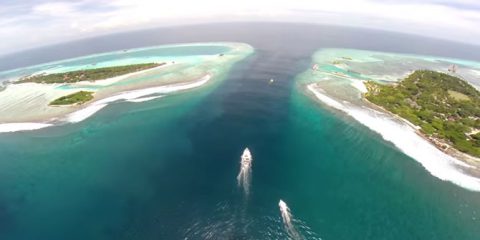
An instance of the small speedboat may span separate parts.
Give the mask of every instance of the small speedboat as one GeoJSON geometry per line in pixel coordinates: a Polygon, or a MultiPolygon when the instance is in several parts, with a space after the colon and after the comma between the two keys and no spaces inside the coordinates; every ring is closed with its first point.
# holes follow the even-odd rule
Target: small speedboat
{"type": "Polygon", "coordinates": [[[247,167],[251,165],[252,157],[250,150],[247,147],[243,152],[242,156],[241,157],[241,164],[242,166],[246,166],[247,167]]]}

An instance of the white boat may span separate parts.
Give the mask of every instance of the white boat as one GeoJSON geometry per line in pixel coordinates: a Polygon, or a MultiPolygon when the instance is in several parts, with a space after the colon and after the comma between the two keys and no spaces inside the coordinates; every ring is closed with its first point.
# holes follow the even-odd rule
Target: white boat
{"type": "Polygon", "coordinates": [[[241,157],[241,164],[242,168],[249,169],[251,165],[252,157],[252,156],[249,149],[247,147],[243,152],[242,156],[241,157]]]}
{"type": "Polygon", "coordinates": [[[275,81],[274,80],[273,78],[269,80],[269,84],[271,84],[275,81]]]}
{"type": "Polygon", "coordinates": [[[251,172],[252,156],[248,148],[246,148],[241,156],[240,165],[240,171],[237,177],[237,182],[239,187],[243,188],[244,191],[247,196],[249,193],[251,177],[251,172]]]}
{"type": "Polygon", "coordinates": [[[288,207],[284,201],[280,199],[279,204],[280,210],[282,213],[287,212],[288,212],[288,207]]]}

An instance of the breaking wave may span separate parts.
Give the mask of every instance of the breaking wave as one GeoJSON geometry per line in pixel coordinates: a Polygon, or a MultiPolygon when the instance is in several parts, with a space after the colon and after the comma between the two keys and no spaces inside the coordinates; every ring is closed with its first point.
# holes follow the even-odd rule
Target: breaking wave
{"type": "Polygon", "coordinates": [[[311,84],[306,87],[319,100],[325,104],[346,113],[362,124],[381,135],[386,140],[392,143],[403,152],[417,161],[429,172],[434,176],[442,180],[451,182],[464,188],[474,191],[480,191],[480,179],[468,175],[461,170],[460,167],[472,168],[473,166],[468,165],[443,152],[438,149],[427,140],[418,135],[413,127],[399,121],[386,114],[364,107],[353,106],[347,103],[341,103],[323,93],[322,89],[316,88],[314,84],[311,84]]]}
{"type": "MultiPolygon", "coordinates": [[[[151,96],[153,95],[170,93],[195,88],[203,85],[211,79],[211,75],[207,75],[193,82],[154,87],[124,92],[119,94],[96,101],[82,109],[69,114],[59,122],[78,123],[90,117],[111,103],[119,101],[142,102],[152,100],[163,96],[151,96]]],[[[12,132],[32,130],[53,126],[53,123],[5,123],[0,125],[0,133],[5,132],[12,132]]]]}

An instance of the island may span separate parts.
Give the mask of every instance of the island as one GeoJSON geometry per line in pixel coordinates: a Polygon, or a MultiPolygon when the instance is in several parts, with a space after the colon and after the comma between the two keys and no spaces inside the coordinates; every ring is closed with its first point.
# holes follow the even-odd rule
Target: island
{"type": "MultiPolygon", "coordinates": [[[[297,89],[305,95],[327,108],[347,117],[341,117],[347,121],[354,120],[377,134],[384,141],[391,143],[399,150],[419,163],[432,175],[442,180],[451,182],[467,189],[480,191],[480,92],[480,62],[436,56],[430,56],[349,49],[328,48],[319,50],[312,55],[312,66],[296,77],[297,89]]],[[[298,97],[298,103],[302,103],[301,97],[298,97]]]]}
{"type": "Polygon", "coordinates": [[[92,81],[105,79],[123,75],[153,68],[161,66],[166,63],[142,63],[140,64],[135,64],[119,66],[107,67],[73,71],[61,73],[46,74],[42,74],[24,77],[14,83],[18,83],[17,84],[30,82],[51,84],[54,83],[73,83],[83,81],[92,81]]]}
{"type": "Polygon", "coordinates": [[[53,126],[60,124],[81,122],[110,104],[122,102],[138,103],[158,99],[164,99],[168,96],[206,85],[203,89],[210,89],[227,76],[232,66],[254,52],[253,48],[249,44],[239,43],[220,42],[164,45],[101,53],[11,70],[7,72],[9,79],[4,88],[0,90],[0,133],[30,130],[53,126]],[[174,54],[168,49],[175,49],[183,54],[174,54]]]}
{"type": "Polygon", "coordinates": [[[371,81],[366,82],[368,92],[363,95],[367,100],[407,120],[419,128],[422,134],[436,145],[442,149],[446,149],[451,146],[460,151],[480,158],[480,93],[473,87],[465,81],[455,76],[440,72],[425,70],[417,70],[401,81],[394,84],[381,84],[371,81]]]}
{"type": "Polygon", "coordinates": [[[72,94],[67,95],[56,99],[49,104],[52,105],[64,105],[81,104],[85,103],[93,99],[94,98],[93,93],[94,92],[84,91],[80,91],[72,94]]]}

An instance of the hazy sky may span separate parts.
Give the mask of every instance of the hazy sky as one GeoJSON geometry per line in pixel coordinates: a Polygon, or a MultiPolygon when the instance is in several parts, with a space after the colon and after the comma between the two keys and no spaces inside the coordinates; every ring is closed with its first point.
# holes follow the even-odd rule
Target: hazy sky
{"type": "Polygon", "coordinates": [[[83,0],[59,1],[55,0],[0,0],[0,55],[17,50],[113,32],[167,25],[206,22],[245,21],[288,21],[357,26],[411,33],[472,43],[480,45],[480,0],[426,0],[422,1],[410,0],[332,0],[328,1],[316,0],[238,0],[234,1],[218,0],[83,0]]]}

